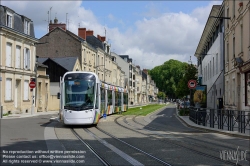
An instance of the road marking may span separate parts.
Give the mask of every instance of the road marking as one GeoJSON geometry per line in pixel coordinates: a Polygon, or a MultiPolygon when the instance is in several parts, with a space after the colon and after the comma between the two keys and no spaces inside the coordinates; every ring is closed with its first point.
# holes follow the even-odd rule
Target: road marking
{"type": "Polygon", "coordinates": [[[104,140],[98,137],[89,131],[85,131],[89,134],[96,139],[101,143],[113,151],[120,156],[133,165],[143,166],[143,164],[133,158],[125,153],[114,146],[110,144],[104,140]]]}

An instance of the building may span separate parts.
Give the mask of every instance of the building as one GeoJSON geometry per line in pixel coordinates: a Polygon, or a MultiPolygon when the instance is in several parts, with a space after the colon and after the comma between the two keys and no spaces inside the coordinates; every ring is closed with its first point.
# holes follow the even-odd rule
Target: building
{"type": "Polygon", "coordinates": [[[250,110],[250,20],[250,1],[224,0],[225,16],[230,18],[230,20],[226,20],[225,25],[225,86],[225,101],[224,105],[226,109],[239,110],[250,110]]]}
{"type": "Polygon", "coordinates": [[[202,78],[201,84],[207,86],[207,107],[215,109],[219,108],[223,105],[224,87],[224,19],[219,19],[223,17],[224,10],[223,5],[214,5],[211,10],[206,24],[199,42],[196,50],[195,55],[197,58],[198,62],[197,66],[198,70],[198,77],[202,78]]]}
{"type": "MultiPolygon", "coordinates": [[[[29,86],[30,81],[36,78],[35,72],[36,64],[36,44],[38,41],[35,37],[33,21],[27,17],[17,13],[13,10],[5,6],[0,5],[0,71],[0,76],[2,81],[0,81],[0,105],[3,106],[3,113],[30,113],[35,103],[35,90],[31,90],[29,86]]],[[[40,69],[39,67],[44,67],[38,65],[38,70],[40,69]]]]}

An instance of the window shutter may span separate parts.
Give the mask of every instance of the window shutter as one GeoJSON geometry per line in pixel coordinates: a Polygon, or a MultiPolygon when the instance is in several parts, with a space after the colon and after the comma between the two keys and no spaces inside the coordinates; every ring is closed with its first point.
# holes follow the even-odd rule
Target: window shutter
{"type": "Polygon", "coordinates": [[[11,44],[9,43],[7,43],[6,48],[7,46],[6,51],[6,66],[11,67],[11,44]]]}
{"type": "Polygon", "coordinates": [[[28,100],[29,86],[29,82],[30,81],[26,80],[24,82],[24,100],[28,100]]]}
{"type": "Polygon", "coordinates": [[[7,77],[6,82],[5,96],[5,100],[9,101],[13,98],[11,98],[12,94],[12,81],[9,77],[8,79],[7,77]]]}
{"type": "Polygon", "coordinates": [[[27,49],[27,68],[30,69],[30,51],[31,50],[27,49]]]}
{"type": "Polygon", "coordinates": [[[21,57],[20,53],[21,55],[21,50],[20,46],[16,46],[16,68],[20,68],[20,55],[21,57]]]}
{"type": "Polygon", "coordinates": [[[23,62],[23,68],[26,69],[26,48],[24,48],[23,54],[24,60],[23,58],[24,62],[23,60],[24,64],[23,62]]]}

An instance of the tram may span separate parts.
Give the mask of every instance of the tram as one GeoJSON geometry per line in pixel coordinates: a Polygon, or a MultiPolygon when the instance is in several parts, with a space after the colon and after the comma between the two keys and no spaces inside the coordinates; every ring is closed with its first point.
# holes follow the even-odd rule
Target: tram
{"type": "Polygon", "coordinates": [[[60,105],[59,116],[61,121],[66,125],[85,125],[98,124],[100,118],[105,117],[111,114],[127,111],[128,107],[128,91],[124,88],[101,82],[96,74],[92,72],[75,71],[73,72],[66,72],[60,81],[60,91],[58,94],[58,99],[60,99],[60,105]]]}

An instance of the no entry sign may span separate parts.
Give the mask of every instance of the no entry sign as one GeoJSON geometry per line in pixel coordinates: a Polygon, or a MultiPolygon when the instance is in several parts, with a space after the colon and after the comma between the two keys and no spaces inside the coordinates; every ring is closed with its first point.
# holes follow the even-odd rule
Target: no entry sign
{"type": "Polygon", "coordinates": [[[36,87],[36,83],[32,81],[29,83],[29,87],[32,89],[36,87]]]}
{"type": "Polygon", "coordinates": [[[196,80],[189,80],[188,82],[188,86],[191,90],[192,89],[196,88],[197,83],[196,80]]]}

